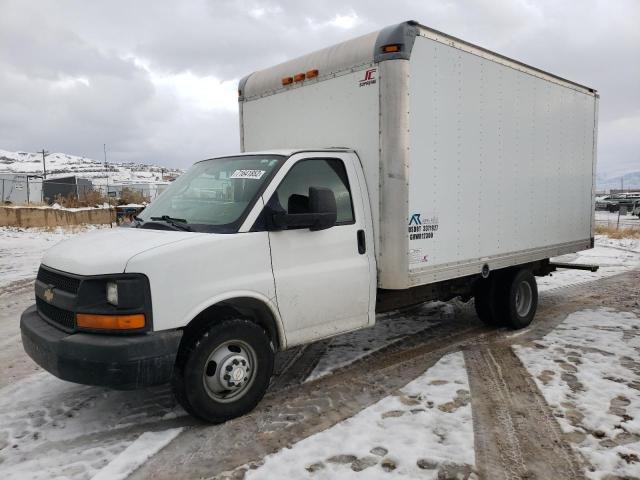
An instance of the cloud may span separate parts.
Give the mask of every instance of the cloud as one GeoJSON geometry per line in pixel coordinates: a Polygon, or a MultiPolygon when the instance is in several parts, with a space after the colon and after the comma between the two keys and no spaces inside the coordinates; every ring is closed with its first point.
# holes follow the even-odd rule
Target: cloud
{"type": "Polygon", "coordinates": [[[188,2],[158,2],[153,0],[94,2],[82,0],[0,0],[0,148],[20,150],[50,149],[101,158],[102,144],[107,143],[111,160],[144,161],[184,167],[200,158],[238,151],[237,80],[245,74],[409,18],[421,21],[432,27],[600,90],[600,116],[599,161],[602,171],[640,170],[638,125],[640,116],[640,48],[640,4],[635,0],[584,0],[577,9],[573,3],[550,0],[397,0],[391,3],[366,0],[303,2],[291,0],[192,0],[188,2]]]}
{"type": "Polygon", "coordinates": [[[345,30],[353,29],[355,27],[363,23],[355,12],[352,10],[346,14],[337,14],[332,18],[322,22],[318,22],[312,18],[307,18],[307,22],[310,28],[314,30],[326,29],[328,27],[334,27],[345,30]]]}

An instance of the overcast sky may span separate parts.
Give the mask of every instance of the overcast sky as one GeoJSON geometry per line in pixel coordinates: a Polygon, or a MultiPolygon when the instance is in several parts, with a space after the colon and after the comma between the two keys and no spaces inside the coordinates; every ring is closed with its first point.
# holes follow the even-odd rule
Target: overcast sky
{"type": "Polygon", "coordinates": [[[385,1],[315,0],[251,1],[199,0],[171,1],[0,0],[0,145],[1,149],[34,151],[42,148],[100,159],[106,142],[110,161],[137,161],[184,167],[199,159],[238,151],[237,80],[248,73],[402,20],[414,20],[596,89],[601,93],[599,136],[599,171],[612,174],[640,169],[640,0],[529,0],[401,0],[385,1]]]}

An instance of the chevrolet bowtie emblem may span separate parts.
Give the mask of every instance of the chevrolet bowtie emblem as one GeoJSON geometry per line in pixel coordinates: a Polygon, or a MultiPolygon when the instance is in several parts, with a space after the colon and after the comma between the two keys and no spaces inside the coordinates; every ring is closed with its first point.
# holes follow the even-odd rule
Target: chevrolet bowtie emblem
{"type": "Polygon", "coordinates": [[[47,288],[44,292],[44,294],[43,295],[45,300],[50,304],[53,299],[54,295],[53,290],[52,288],[47,288]]]}

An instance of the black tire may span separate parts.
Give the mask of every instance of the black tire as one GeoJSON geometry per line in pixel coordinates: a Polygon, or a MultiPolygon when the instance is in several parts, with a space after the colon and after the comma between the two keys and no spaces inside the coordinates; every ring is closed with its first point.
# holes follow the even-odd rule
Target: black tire
{"type": "MultiPolygon", "coordinates": [[[[182,351],[177,362],[172,383],[176,399],[189,414],[211,423],[221,423],[249,412],[259,403],[268,388],[274,365],[274,353],[272,344],[264,330],[249,320],[235,318],[226,320],[214,325],[196,338],[192,338],[182,351]],[[208,378],[219,378],[222,366],[211,360],[210,356],[221,349],[233,347],[237,344],[244,345],[250,353],[251,375],[245,385],[236,394],[237,398],[233,397],[233,389],[229,390],[231,398],[223,398],[225,394],[212,392],[207,385],[208,378]]],[[[232,352],[228,355],[236,355],[232,352]]]]}
{"type": "Polygon", "coordinates": [[[474,304],[476,313],[482,322],[491,326],[501,326],[501,320],[496,312],[495,293],[495,276],[493,273],[488,279],[481,278],[477,280],[474,289],[474,304]]]}
{"type": "Polygon", "coordinates": [[[536,313],[538,301],[538,293],[536,280],[530,270],[526,269],[519,269],[515,270],[507,270],[497,280],[495,293],[496,307],[497,314],[503,324],[513,329],[521,329],[530,325],[536,313]]]}

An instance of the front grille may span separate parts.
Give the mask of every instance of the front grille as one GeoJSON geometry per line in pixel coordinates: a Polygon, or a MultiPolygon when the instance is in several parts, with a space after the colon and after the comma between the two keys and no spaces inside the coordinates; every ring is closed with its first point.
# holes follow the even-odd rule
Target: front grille
{"type": "Polygon", "coordinates": [[[75,278],[54,272],[41,267],[38,272],[37,279],[46,284],[58,289],[71,293],[76,294],[79,288],[80,280],[75,278]]]}
{"type": "Polygon", "coordinates": [[[73,312],[65,310],[50,304],[38,297],[36,297],[36,304],[39,315],[45,320],[67,331],[73,331],[75,327],[75,315],[73,312]]]}

